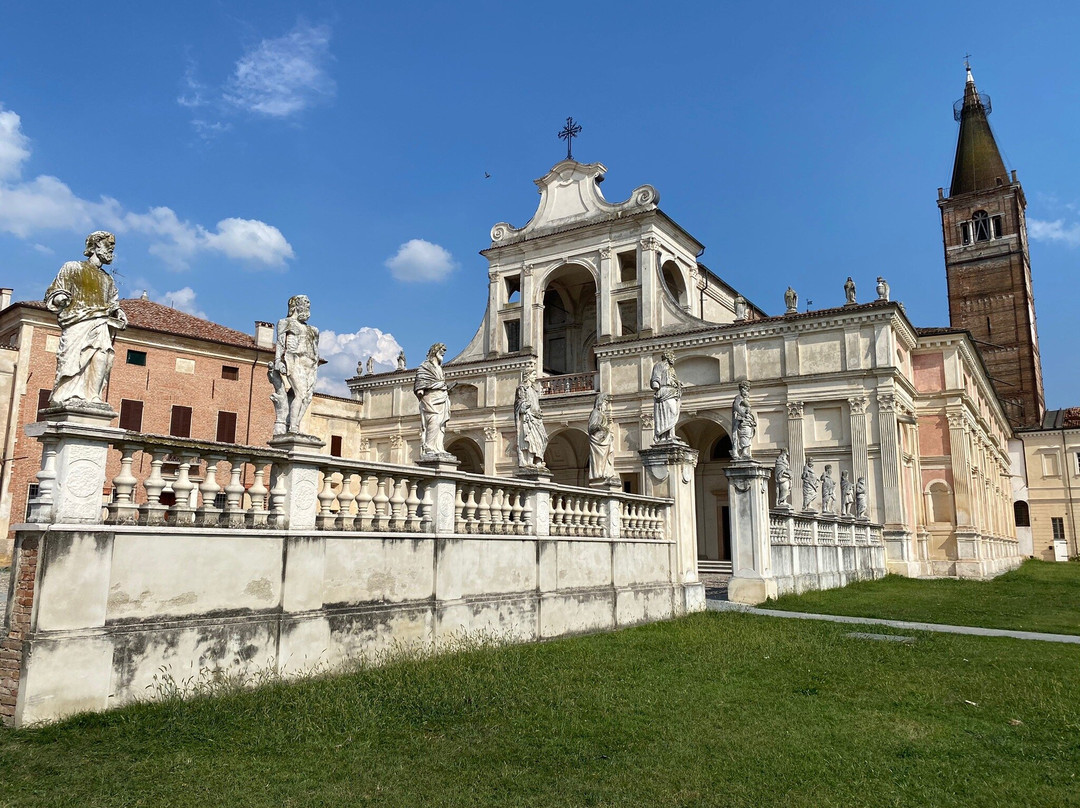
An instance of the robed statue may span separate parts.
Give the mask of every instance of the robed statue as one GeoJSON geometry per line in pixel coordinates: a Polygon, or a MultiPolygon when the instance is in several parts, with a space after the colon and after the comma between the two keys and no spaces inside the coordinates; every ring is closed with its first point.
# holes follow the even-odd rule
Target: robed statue
{"type": "Polygon", "coordinates": [[[654,393],[654,446],[664,443],[681,443],[676,436],[674,431],[680,415],[682,386],[676,374],[674,353],[670,351],[663,351],[660,361],[654,364],[649,383],[654,393]]]}
{"type": "Polygon", "coordinates": [[[788,449],[781,449],[774,466],[774,477],[776,489],[776,508],[790,508],[790,500],[793,476],[790,465],[788,449]]]}
{"type": "Polygon", "coordinates": [[[274,435],[299,434],[299,427],[311,401],[315,389],[319,359],[318,351],[319,333],[315,327],[308,325],[310,314],[310,299],[305,295],[293,295],[288,302],[288,315],[277,322],[277,333],[275,347],[275,357],[268,370],[268,377],[273,388],[271,396],[275,409],[274,435]]]}
{"type": "Polygon", "coordinates": [[[521,381],[515,393],[515,419],[517,430],[517,447],[518,463],[520,468],[545,468],[544,459],[548,441],[548,436],[544,423],[536,381],[537,373],[534,367],[521,372],[521,381]]]}
{"type": "Polygon", "coordinates": [[[49,400],[50,406],[88,405],[109,409],[102,396],[110,375],[114,359],[113,341],[116,331],[126,328],[128,319],[119,306],[118,292],[112,277],[105,268],[114,258],[115,237],[106,231],[96,231],[86,237],[85,261],[65,262],[46,292],[44,301],[48,309],[56,313],[61,333],[56,355],[57,362],[54,386],[49,400]]]}
{"type": "Polygon", "coordinates": [[[814,468],[812,459],[807,457],[801,474],[802,488],[803,510],[808,512],[815,511],[813,505],[818,495],[818,479],[814,468]]]}
{"type": "Polygon", "coordinates": [[[820,479],[821,485],[822,513],[833,513],[835,510],[836,497],[835,492],[836,484],[835,480],[832,476],[831,465],[825,464],[824,472],[820,479]]]}
{"type": "Polygon", "coordinates": [[[418,400],[421,419],[421,459],[443,456],[450,456],[444,445],[446,428],[450,417],[451,407],[449,395],[450,386],[445,382],[442,361],[447,349],[444,343],[435,343],[428,350],[427,357],[417,369],[414,384],[414,393],[418,400]]]}
{"type": "Polygon", "coordinates": [[[733,443],[731,455],[735,459],[752,459],[752,442],[756,434],[757,420],[750,404],[749,398],[750,384],[744,380],[738,384],[738,393],[733,401],[732,409],[731,435],[733,443]]]}
{"type": "Polygon", "coordinates": [[[614,435],[610,395],[602,392],[597,394],[594,406],[588,422],[589,456],[589,482],[617,479],[614,466],[614,435]]]}

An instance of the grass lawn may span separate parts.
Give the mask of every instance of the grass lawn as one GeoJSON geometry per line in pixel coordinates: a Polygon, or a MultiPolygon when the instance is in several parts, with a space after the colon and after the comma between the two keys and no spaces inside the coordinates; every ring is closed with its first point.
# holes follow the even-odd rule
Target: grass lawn
{"type": "Polygon", "coordinates": [[[707,612],[663,624],[535,645],[477,649],[426,660],[408,660],[347,675],[193,700],[142,705],[33,730],[0,731],[0,805],[7,806],[495,806],[784,806],[1080,806],[1080,649],[1071,645],[921,633],[913,644],[850,638],[851,626],[707,612]]]}
{"type": "Polygon", "coordinates": [[[1071,562],[1061,563],[1028,560],[1019,568],[988,581],[940,579],[935,580],[915,579],[892,575],[877,581],[859,582],[840,589],[784,596],[761,606],[785,610],[1057,633],[1080,634],[1080,563],[1071,562]]]}

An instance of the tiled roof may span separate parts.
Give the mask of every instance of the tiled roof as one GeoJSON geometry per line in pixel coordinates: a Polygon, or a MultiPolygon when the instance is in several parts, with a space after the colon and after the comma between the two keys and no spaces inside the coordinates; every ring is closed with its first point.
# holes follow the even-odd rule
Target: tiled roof
{"type": "Polygon", "coordinates": [[[1039,427],[1027,428],[1030,430],[1046,430],[1051,429],[1055,430],[1080,428],[1080,407],[1074,407],[1065,409],[1051,410],[1046,410],[1042,423],[1039,427]]]}
{"type": "MultiPolygon", "coordinates": [[[[253,336],[152,301],[138,298],[120,300],[120,306],[127,316],[130,326],[151,331],[182,336],[250,349],[257,347],[253,336]]],[[[47,309],[43,301],[22,301],[16,304],[38,309],[47,309]]]]}

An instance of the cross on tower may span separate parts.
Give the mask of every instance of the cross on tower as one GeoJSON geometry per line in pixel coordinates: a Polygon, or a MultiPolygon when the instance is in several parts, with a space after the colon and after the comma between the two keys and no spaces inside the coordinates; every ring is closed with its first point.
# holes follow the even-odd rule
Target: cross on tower
{"type": "Polygon", "coordinates": [[[572,161],[572,139],[580,133],[582,128],[579,124],[575,123],[572,117],[567,117],[565,127],[557,134],[560,139],[566,140],[567,144],[567,159],[572,161]]]}

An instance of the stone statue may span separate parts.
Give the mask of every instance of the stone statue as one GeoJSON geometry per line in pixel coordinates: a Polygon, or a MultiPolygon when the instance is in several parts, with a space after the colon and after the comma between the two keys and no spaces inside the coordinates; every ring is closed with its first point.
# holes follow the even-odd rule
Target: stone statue
{"type": "Polygon", "coordinates": [[[64,263],[43,298],[47,308],[56,314],[62,332],[56,354],[57,361],[54,387],[49,400],[50,406],[59,407],[73,404],[92,405],[105,410],[110,409],[101,396],[109,378],[114,358],[113,340],[116,331],[126,329],[127,317],[119,306],[119,297],[113,278],[104,268],[113,261],[115,237],[106,231],[95,231],[86,238],[85,260],[64,263]]]}
{"type": "Polygon", "coordinates": [[[735,322],[741,322],[747,320],[748,316],[748,304],[744,297],[737,295],[734,300],[734,306],[735,322]]]}
{"type": "Polygon", "coordinates": [[[518,463],[520,468],[545,468],[544,457],[548,441],[548,437],[544,423],[536,381],[537,375],[535,368],[531,368],[522,372],[521,381],[516,391],[515,400],[515,418],[517,430],[517,441],[518,463]]]}
{"type": "Polygon", "coordinates": [[[846,301],[847,305],[856,305],[856,286],[851,276],[849,276],[846,281],[844,286],[846,301]]]}
{"type": "Polygon", "coordinates": [[[407,370],[407,362],[404,350],[401,350],[397,357],[397,370],[407,370]]]}
{"type": "Polygon", "coordinates": [[[890,297],[890,286],[884,278],[879,276],[877,279],[876,291],[878,296],[878,301],[889,301],[890,297]]]}
{"type": "Polygon", "coordinates": [[[674,362],[674,354],[670,351],[664,351],[659,362],[654,364],[651,375],[650,385],[654,393],[654,446],[664,443],[680,443],[674,432],[680,414],[682,391],[682,386],[677,377],[674,362]]]}
{"type": "Polygon", "coordinates": [[[315,387],[319,360],[318,351],[319,333],[317,329],[307,324],[310,314],[310,301],[306,295],[293,295],[288,302],[288,316],[277,322],[277,334],[274,359],[268,370],[268,377],[274,390],[271,397],[276,413],[273,435],[280,435],[288,433],[298,434],[302,419],[310,403],[315,387]]]}
{"type": "Polygon", "coordinates": [[[868,509],[867,488],[865,478],[858,477],[855,487],[855,512],[856,518],[862,519],[866,519],[868,515],[868,509]]]}
{"type": "Polygon", "coordinates": [[[614,436],[610,395],[602,392],[597,394],[594,406],[588,421],[589,455],[589,481],[617,480],[614,467],[614,436]]]}
{"type": "Polygon", "coordinates": [[[784,296],[787,314],[797,313],[798,309],[798,296],[795,290],[789,286],[786,291],[784,296]]]}
{"type": "Polygon", "coordinates": [[[414,393],[418,400],[421,419],[421,459],[444,457],[452,457],[446,450],[444,444],[445,433],[451,410],[449,391],[452,387],[445,382],[442,361],[448,346],[442,343],[435,343],[429,348],[426,359],[417,369],[414,384],[414,393]]]}
{"type": "Polygon", "coordinates": [[[855,499],[854,486],[852,485],[848,471],[842,469],[840,483],[842,509],[841,511],[844,516],[853,516],[853,512],[855,499]]]}
{"type": "Polygon", "coordinates": [[[369,355],[367,359],[366,366],[366,372],[369,376],[374,373],[374,369],[375,361],[373,355],[369,355]]]}
{"type": "Polygon", "coordinates": [[[752,445],[753,439],[756,434],[757,424],[756,416],[751,407],[749,399],[750,386],[747,380],[739,381],[738,392],[732,404],[731,436],[733,442],[732,455],[734,459],[750,459],[752,455],[752,445]]]}
{"type": "Polygon", "coordinates": [[[782,448],[774,466],[774,478],[776,486],[776,507],[781,508],[790,508],[790,501],[793,476],[791,471],[788,450],[782,448]]]}
{"type": "Polygon", "coordinates": [[[835,492],[836,484],[831,472],[831,465],[826,464],[824,468],[824,472],[820,479],[821,485],[822,513],[835,513],[836,497],[835,492]]]}
{"type": "Polygon", "coordinates": [[[803,510],[809,512],[814,512],[813,502],[817,499],[818,491],[818,479],[814,468],[812,459],[808,457],[803,468],[801,476],[802,486],[803,510]]]}
{"type": "Polygon", "coordinates": [[[356,376],[359,377],[364,375],[364,363],[362,359],[358,361],[356,368],[356,376]]]}

